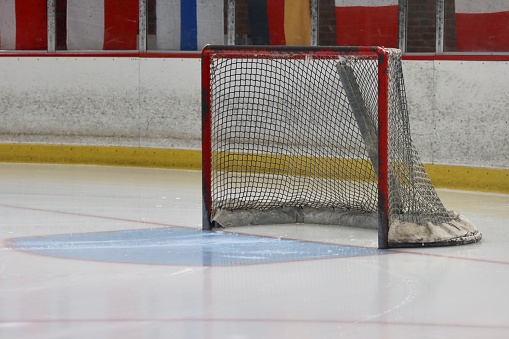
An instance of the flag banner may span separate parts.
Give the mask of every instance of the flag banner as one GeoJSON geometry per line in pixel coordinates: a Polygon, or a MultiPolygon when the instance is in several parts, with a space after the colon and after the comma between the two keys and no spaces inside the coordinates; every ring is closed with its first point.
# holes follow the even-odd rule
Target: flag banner
{"type": "Polygon", "coordinates": [[[138,0],[67,0],[67,50],[133,50],[137,49],[138,16],[139,16],[138,5],[138,0]]]}
{"type": "Polygon", "coordinates": [[[223,0],[166,0],[156,2],[156,31],[157,49],[162,50],[177,50],[190,51],[201,50],[206,44],[224,44],[224,5],[223,0]]]}
{"type": "Polygon", "coordinates": [[[46,0],[0,0],[0,49],[11,50],[47,50],[47,9],[46,0]]]}
{"type": "Polygon", "coordinates": [[[398,48],[399,24],[399,15],[398,0],[335,0],[336,22],[336,39],[337,45],[348,46],[370,46],[370,45],[394,48],[398,48]]]}
{"type": "Polygon", "coordinates": [[[248,16],[251,39],[252,44],[257,45],[310,45],[311,33],[311,25],[310,0],[248,0],[248,16]]]}
{"type": "Polygon", "coordinates": [[[509,1],[505,0],[455,0],[457,47],[457,51],[474,52],[509,52],[509,1]]]}

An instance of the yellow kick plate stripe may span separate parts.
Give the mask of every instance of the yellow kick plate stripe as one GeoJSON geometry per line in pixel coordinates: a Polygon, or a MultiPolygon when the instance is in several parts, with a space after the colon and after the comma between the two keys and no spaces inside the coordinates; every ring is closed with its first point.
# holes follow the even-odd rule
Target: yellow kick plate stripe
{"type": "MultiPolygon", "coordinates": [[[[0,162],[41,163],[70,164],[86,164],[116,166],[128,166],[201,170],[201,151],[195,150],[119,147],[97,146],[41,145],[35,144],[0,144],[0,162]]],[[[440,188],[458,189],[509,194],[509,169],[491,169],[425,164],[426,169],[435,187],[440,188]]],[[[310,165],[317,159],[302,158],[297,160],[294,164],[298,169],[299,175],[309,175],[310,165]]],[[[232,168],[242,167],[242,161],[247,160],[245,156],[236,158],[231,164],[232,168]]],[[[262,162],[270,160],[270,156],[258,155],[252,156],[250,160],[262,162]]],[[[340,160],[322,159],[324,166],[333,162],[350,162],[355,160],[339,159],[340,160]]],[[[357,161],[363,162],[366,167],[370,164],[362,160],[357,161]]],[[[364,178],[364,180],[372,181],[372,178],[364,178]]]]}

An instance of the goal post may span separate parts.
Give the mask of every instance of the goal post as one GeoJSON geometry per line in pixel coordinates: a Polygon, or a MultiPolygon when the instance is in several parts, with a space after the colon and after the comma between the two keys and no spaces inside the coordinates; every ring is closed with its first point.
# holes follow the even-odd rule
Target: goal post
{"type": "Polygon", "coordinates": [[[444,208],[411,141],[400,50],[376,47],[207,46],[202,53],[202,113],[203,229],[246,225],[292,223],[321,224],[377,228],[379,248],[456,245],[479,241],[482,235],[466,218],[444,208]]]}

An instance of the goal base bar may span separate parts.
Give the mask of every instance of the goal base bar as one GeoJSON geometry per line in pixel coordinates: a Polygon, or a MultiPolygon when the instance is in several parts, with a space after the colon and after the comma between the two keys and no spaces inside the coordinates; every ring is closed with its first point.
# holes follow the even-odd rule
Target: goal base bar
{"type": "MultiPolygon", "coordinates": [[[[283,207],[275,209],[261,210],[254,209],[230,210],[222,209],[215,211],[213,221],[214,227],[235,227],[253,225],[288,224],[300,224],[317,225],[329,225],[341,227],[351,227],[377,230],[379,226],[377,213],[368,213],[345,209],[331,208],[291,207],[283,207]]],[[[419,225],[406,221],[394,221],[390,231],[390,240],[385,248],[406,248],[451,246],[469,244],[481,241],[482,235],[469,220],[458,214],[455,220],[438,225],[429,223],[425,225],[419,225]]],[[[412,220],[412,216],[408,215],[399,218],[412,220]]]]}

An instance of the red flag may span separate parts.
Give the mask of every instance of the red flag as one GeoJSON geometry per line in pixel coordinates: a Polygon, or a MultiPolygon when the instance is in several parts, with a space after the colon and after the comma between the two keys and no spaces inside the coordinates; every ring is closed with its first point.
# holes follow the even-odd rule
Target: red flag
{"type": "Polygon", "coordinates": [[[74,50],[135,50],[137,46],[138,18],[138,0],[67,0],[67,49],[74,50]]]}
{"type": "Polygon", "coordinates": [[[336,10],[336,39],[337,45],[346,46],[369,46],[373,45],[396,48],[398,47],[398,21],[399,17],[398,6],[398,0],[335,0],[336,10]]]}
{"type": "Polygon", "coordinates": [[[47,13],[46,0],[3,0],[0,4],[0,49],[25,50],[47,50],[47,13]]]}
{"type": "Polygon", "coordinates": [[[509,52],[509,2],[488,0],[479,1],[473,0],[455,0],[456,20],[457,45],[458,51],[481,52],[509,52]]]}

